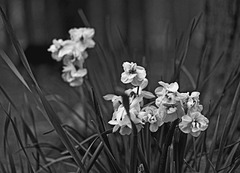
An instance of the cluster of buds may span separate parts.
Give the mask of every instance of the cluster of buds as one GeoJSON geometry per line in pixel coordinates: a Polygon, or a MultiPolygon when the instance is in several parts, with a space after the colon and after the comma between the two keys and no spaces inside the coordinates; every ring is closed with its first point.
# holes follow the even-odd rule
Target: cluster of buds
{"type": "Polygon", "coordinates": [[[82,85],[83,81],[83,77],[87,74],[87,69],[83,67],[84,60],[88,57],[88,53],[86,51],[87,48],[92,48],[95,46],[95,42],[92,39],[95,33],[94,29],[90,28],[74,28],[69,30],[70,38],[69,40],[55,39],[54,38],[53,43],[48,50],[52,53],[52,58],[56,60],[57,61],[62,61],[64,66],[63,67],[63,71],[62,77],[64,81],[69,83],[73,87],[82,85]]]}
{"type": "Polygon", "coordinates": [[[131,83],[132,87],[124,92],[129,96],[129,115],[126,111],[123,105],[122,98],[123,97],[111,94],[104,96],[105,100],[112,100],[114,110],[112,119],[109,122],[109,124],[114,125],[113,132],[115,132],[119,129],[120,134],[125,135],[131,134],[132,130],[132,126],[131,121],[135,124],[138,131],[142,129],[146,123],[149,123],[149,130],[152,132],[156,132],[163,124],[168,122],[172,122],[178,119],[180,123],[178,125],[181,131],[185,133],[189,133],[195,137],[199,136],[201,132],[207,129],[209,121],[205,116],[201,114],[203,107],[199,102],[199,92],[185,93],[181,93],[178,91],[179,87],[178,83],[176,82],[169,84],[162,81],[158,82],[160,86],[155,89],[155,95],[148,91],[143,90],[148,85],[148,81],[146,77],[146,72],[143,67],[139,66],[135,63],[124,62],[123,67],[124,71],[121,76],[121,81],[125,84],[131,83]],[[152,104],[144,105],[144,99],[155,99],[155,102],[152,104]]]}

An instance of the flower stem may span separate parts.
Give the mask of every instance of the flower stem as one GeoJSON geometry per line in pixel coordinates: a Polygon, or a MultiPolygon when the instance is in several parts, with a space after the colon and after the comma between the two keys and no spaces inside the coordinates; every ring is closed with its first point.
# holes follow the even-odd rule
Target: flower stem
{"type": "Polygon", "coordinates": [[[179,121],[177,118],[174,122],[172,122],[169,130],[167,134],[166,140],[163,146],[162,154],[160,160],[160,166],[159,173],[161,173],[165,172],[166,162],[167,157],[168,149],[171,144],[175,129],[175,128],[179,121]]]}

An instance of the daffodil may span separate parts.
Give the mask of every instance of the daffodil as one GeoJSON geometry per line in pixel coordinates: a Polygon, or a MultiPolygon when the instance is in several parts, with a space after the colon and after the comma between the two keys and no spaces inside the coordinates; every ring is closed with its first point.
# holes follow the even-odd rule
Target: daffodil
{"type": "Polygon", "coordinates": [[[68,65],[63,67],[63,72],[62,76],[63,80],[69,83],[71,87],[72,86],[74,87],[76,86],[80,86],[83,82],[83,78],[87,73],[87,69],[83,68],[80,68],[76,66],[73,64],[68,64],[68,65]]]}
{"type": "Polygon", "coordinates": [[[121,81],[125,84],[130,83],[135,86],[139,86],[145,78],[146,76],[146,72],[144,68],[140,66],[137,66],[137,64],[132,62],[131,63],[127,62],[124,62],[123,65],[124,72],[121,75],[121,81]]]}
{"type": "Polygon", "coordinates": [[[179,86],[177,82],[171,83],[169,84],[162,81],[157,82],[164,88],[168,91],[171,92],[177,92],[179,88],[179,86]]]}
{"type": "MultiPolygon", "coordinates": [[[[109,124],[114,125],[113,132],[117,131],[120,127],[120,129],[119,133],[123,135],[130,134],[132,129],[132,126],[131,121],[135,124],[138,131],[141,129],[143,124],[144,124],[142,120],[139,116],[140,108],[140,103],[139,105],[140,99],[138,98],[134,98],[136,99],[130,99],[130,103],[129,116],[127,113],[123,105],[124,104],[117,105],[116,109],[114,111],[112,119],[108,122],[109,124]]],[[[117,96],[113,95],[109,95],[105,96],[105,99],[110,100],[110,98],[113,102],[118,100],[119,101],[117,96]]]]}
{"type": "Polygon", "coordinates": [[[181,119],[183,120],[179,123],[179,127],[182,132],[186,133],[190,133],[192,136],[197,137],[200,135],[201,131],[205,131],[207,129],[209,121],[206,117],[199,112],[195,111],[197,112],[190,112],[186,115],[184,115],[181,119]]]}
{"type": "Polygon", "coordinates": [[[111,100],[113,103],[113,105],[114,110],[115,112],[122,103],[122,98],[123,97],[112,94],[108,94],[103,97],[105,100],[111,100]]]}
{"type": "Polygon", "coordinates": [[[126,90],[125,93],[128,95],[134,94],[135,95],[138,97],[146,98],[147,99],[151,99],[156,97],[151,93],[151,92],[143,90],[148,84],[148,80],[145,78],[144,78],[140,85],[136,87],[134,87],[131,89],[126,90]]]}
{"type": "Polygon", "coordinates": [[[139,117],[145,122],[146,122],[150,123],[149,130],[152,132],[156,132],[161,125],[163,125],[164,121],[163,123],[163,114],[159,114],[158,109],[154,106],[146,106],[148,107],[144,107],[139,114],[139,117]]]}
{"type": "Polygon", "coordinates": [[[61,61],[62,59],[62,57],[59,57],[59,52],[62,47],[63,47],[63,42],[65,42],[61,39],[56,40],[58,39],[54,39],[52,43],[53,43],[48,50],[48,51],[52,53],[52,58],[56,60],[57,61],[61,61]]]}
{"type": "Polygon", "coordinates": [[[164,122],[171,122],[183,116],[185,111],[183,105],[182,101],[188,97],[188,93],[183,93],[183,94],[178,92],[179,86],[177,82],[171,83],[169,84],[161,81],[158,83],[162,86],[160,86],[155,89],[155,93],[157,96],[155,103],[164,118],[163,119],[164,122]]]}
{"type": "Polygon", "coordinates": [[[95,32],[93,28],[72,28],[74,29],[70,29],[69,32],[71,40],[72,40],[78,43],[80,48],[81,48],[81,51],[85,51],[86,48],[92,48],[95,46],[95,42],[92,39],[94,35],[95,32]]]}

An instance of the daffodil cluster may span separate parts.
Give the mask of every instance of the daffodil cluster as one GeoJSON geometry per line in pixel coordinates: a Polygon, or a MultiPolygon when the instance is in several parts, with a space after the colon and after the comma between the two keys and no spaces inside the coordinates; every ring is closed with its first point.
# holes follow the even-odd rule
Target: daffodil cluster
{"type": "Polygon", "coordinates": [[[209,121],[205,116],[201,114],[203,107],[199,102],[199,92],[185,93],[181,93],[178,91],[179,87],[178,83],[176,82],[168,84],[162,81],[158,82],[160,86],[155,89],[155,95],[148,91],[144,90],[148,84],[148,80],[146,77],[146,72],[143,67],[139,66],[135,63],[123,62],[123,69],[124,71],[121,75],[121,81],[125,84],[130,84],[133,86],[124,92],[129,96],[129,100],[130,106],[128,115],[123,105],[122,98],[121,96],[110,94],[104,96],[105,100],[112,100],[114,110],[112,118],[109,122],[109,124],[114,125],[113,132],[119,130],[120,134],[125,135],[129,135],[132,130],[132,126],[131,121],[136,125],[138,132],[142,129],[146,123],[149,123],[149,130],[152,132],[156,132],[160,126],[162,126],[164,123],[171,122],[178,120],[179,122],[178,126],[182,132],[189,133],[195,137],[199,136],[201,132],[207,129],[209,121]],[[144,99],[155,99],[153,104],[144,105],[144,99]]]}
{"type": "Polygon", "coordinates": [[[95,46],[95,42],[92,39],[95,33],[94,29],[90,28],[74,28],[69,30],[70,38],[69,40],[55,39],[54,38],[53,43],[48,50],[52,53],[52,58],[56,60],[57,61],[62,61],[64,66],[62,72],[63,72],[62,76],[63,80],[69,83],[73,87],[82,85],[83,81],[83,77],[87,74],[87,69],[83,67],[84,60],[88,57],[88,53],[86,51],[87,48],[92,48],[95,46]]]}

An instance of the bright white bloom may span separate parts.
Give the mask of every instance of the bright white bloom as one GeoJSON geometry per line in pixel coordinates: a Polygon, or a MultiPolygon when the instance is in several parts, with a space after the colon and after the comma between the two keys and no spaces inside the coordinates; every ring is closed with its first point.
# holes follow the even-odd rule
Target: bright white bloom
{"type": "Polygon", "coordinates": [[[140,85],[140,86],[135,87],[131,89],[126,90],[125,92],[128,96],[129,95],[133,94],[139,97],[145,98],[148,99],[156,98],[155,97],[151,92],[143,90],[148,84],[148,80],[145,78],[140,85]]]}
{"type": "Polygon", "coordinates": [[[155,91],[155,92],[157,96],[161,96],[166,94],[166,92],[172,92],[174,93],[178,91],[179,87],[178,83],[176,82],[169,84],[162,81],[159,81],[161,82],[157,82],[162,86],[156,88],[155,91]]]}
{"type": "Polygon", "coordinates": [[[184,115],[184,111],[182,107],[181,100],[183,97],[178,91],[179,87],[177,83],[176,82],[169,84],[161,81],[158,83],[162,86],[157,87],[155,90],[155,94],[158,96],[155,102],[156,105],[163,116],[164,117],[163,120],[165,122],[171,122],[184,115]]]}
{"type": "Polygon", "coordinates": [[[87,69],[81,68],[77,69],[79,68],[73,64],[68,64],[68,65],[63,67],[63,72],[62,76],[63,80],[69,83],[71,87],[72,85],[73,87],[82,85],[83,81],[83,77],[87,74],[87,69]]]}
{"type": "Polygon", "coordinates": [[[123,97],[112,94],[108,94],[103,97],[105,100],[111,100],[113,103],[113,105],[114,110],[115,112],[122,103],[122,98],[123,97]]]}
{"type": "Polygon", "coordinates": [[[201,112],[203,108],[203,106],[199,104],[199,97],[200,93],[198,92],[192,92],[190,96],[188,98],[187,102],[187,106],[189,111],[194,112],[196,111],[201,112]]]}
{"type": "Polygon", "coordinates": [[[124,135],[128,135],[131,133],[132,129],[130,118],[136,126],[136,127],[139,132],[142,127],[143,123],[143,122],[141,118],[139,117],[140,107],[140,98],[138,98],[130,99],[130,107],[129,114],[130,112],[130,117],[128,116],[126,111],[122,103],[120,102],[122,101],[118,96],[112,95],[106,95],[104,98],[108,100],[112,99],[115,109],[114,107],[114,111],[112,119],[108,123],[112,125],[114,125],[113,132],[117,131],[120,127],[120,134],[124,135]],[[117,103],[121,103],[120,105],[117,103]]]}
{"type": "Polygon", "coordinates": [[[55,39],[54,38],[53,43],[48,50],[50,52],[52,52],[52,58],[56,60],[57,61],[61,61],[62,59],[63,58],[58,56],[59,52],[63,45],[63,40],[61,39],[57,39],[59,40],[55,39]]]}
{"type": "Polygon", "coordinates": [[[94,29],[90,28],[75,28],[69,30],[70,38],[72,39],[68,40],[64,40],[60,39],[58,40],[54,39],[52,44],[48,50],[48,51],[52,52],[52,58],[58,61],[64,60],[63,61],[64,66],[63,68],[63,72],[62,76],[63,80],[70,83],[70,86],[80,86],[83,82],[83,77],[87,74],[87,70],[83,68],[83,64],[88,55],[86,51],[87,48],[92,48],[95,46],[95,42],[92,39],[94,35],[94,29]]]}
{"type": "Polygon", "coordinates": [[[158,109],[154,106],[148,106],[144,108],[143,108],[139,114],[139,117],[145,122],[151,123],[150,124],[149,128],[151,132],[156,132],[161,125],[163,125],[164,121],[163,123],[163,114],[159,114],[159,113],[158,109]]]}
{"type": "Polygon", "coordinates": [[[70,40],[67,40],[63,42],[63,46],[62,49],[59,50],[59,52],[58,56],[61,58],[67,55],[73,56],[74,58],[79,59],[84,59],[88,56],[87,55],[84,51],[85,51],[85,49],[82,45],[81,43],[70,40]]]}
{"type": "Polygon", "coordinates": [[[127,62],[124,62],[122,66],[123,66],[124,71],[121,75],[121,81],[125,84],[130,83],[135,86],[139,86],[145,78],[146,76],[146,72],[144,68],[140,66],[137,66],[137,64],[132,62],[131,63],[127,62]]]}
{"type": "Polygon", "coordinates": [[[69,32],[71,40],[72,40],[80,44],[79,48],[80,47],[81,47],[81,51],[83,51],[87,48],[93,48],[95,46],[95,42],[92,39],[94,35],[95,32],[93,28],[72,28],[74,29],[70,29],[69,32]]]}
{"type": "Polygon", "coordinates": [[[179,127],[182,132],[186,133],[190,133],[192,136],[197,137],[200,135],[201,131],[205,131],[207,129],[209,121],[206,117],[199,112],[189,112],[188,114],[183,116],[182,119],[183,120],[179,123],[179,127]]]}

